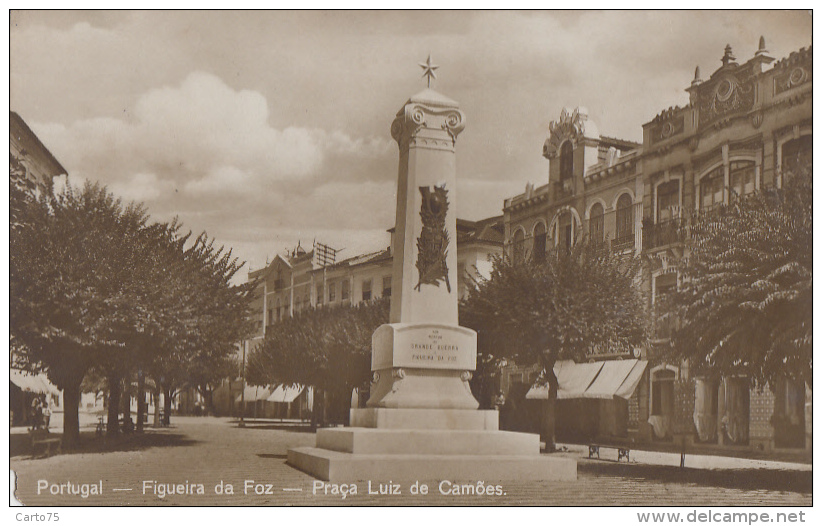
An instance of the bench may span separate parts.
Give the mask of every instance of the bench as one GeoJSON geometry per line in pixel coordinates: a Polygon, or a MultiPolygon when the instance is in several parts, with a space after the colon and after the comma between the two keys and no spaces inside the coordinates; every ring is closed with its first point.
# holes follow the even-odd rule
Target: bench
{"type": "Polygon", "coordinates": [[[42,444],[45,445],[45,449],[44,453],[46,457],[50,456],[52,445],[56,445],[57,452],[61,451],[61,438],[51,436],[46,429],[33,429],[28,431],[31,439],[32,451],[34,454],[36,447],[42,444]]]}
{"type": "Polygon", "coordinates": [[[624,458],[626,462],[630,462],[630,448],[623,446],[618,446],[598,444],[589,444],[588,447],[588,458],[591,459],[595,454],[597,459],[600,459],[600,448],[611,449],[617,450],[618,457],[617,462],[621,461],[624,458]]]}

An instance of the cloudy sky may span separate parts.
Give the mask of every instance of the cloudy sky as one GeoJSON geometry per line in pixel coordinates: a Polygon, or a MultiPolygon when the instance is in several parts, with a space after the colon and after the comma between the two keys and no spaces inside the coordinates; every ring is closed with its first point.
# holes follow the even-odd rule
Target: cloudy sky
{"type": "Polygon", "coordinates": [[[157,221],[179,216],[190,230],[207,232],[254,268],[298,243],[309,247],[314,239],[342,249],[345,257],[386,247],[394,216],[398,149],[389,132],[394,115],[409,97],[426,86],[418,66],[430,53],[439,77],[431,87],[460,102],[468,123],[457,142],[458,216],[471,220],[500,214],[504,198],[522,192],[527,182],[547,183],[547,161],[540,156],[549,125],[564,107],[585,106],[602,134],[641,141],[641,125],[669,106],[687,104],[686,88],[699,64],[704,79],[719,67],[725,45],[730,43],[740,64],[754,55],[761,34],[776,59],[811,44],[812,20],[807,12],[744,11],[495,12],[87,12],[12,12],[10,34],[10,103],[69,171],[71,181],[98,180],[124,199],[143,201],[157,221]]]}

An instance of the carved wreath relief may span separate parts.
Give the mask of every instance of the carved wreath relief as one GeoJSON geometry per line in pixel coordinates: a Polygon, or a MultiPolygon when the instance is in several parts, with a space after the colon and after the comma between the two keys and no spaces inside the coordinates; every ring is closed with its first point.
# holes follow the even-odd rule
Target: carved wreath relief
{"type": "Polygon", "coordinates": [[[420,279],[414,289],[420,291],[421,285],[425,284],[439,287],[441,281],[445,282],[448,292],[451,292],[447,263],[446,264],[447,250],[450,239],[445,225],[448,208],[447,190],[444,184],[440,186],[427,186],[419,187],[422,197],[420,214],[422,222],[422,231],[417,240],[418,255],[416,265],[420,279]]]}

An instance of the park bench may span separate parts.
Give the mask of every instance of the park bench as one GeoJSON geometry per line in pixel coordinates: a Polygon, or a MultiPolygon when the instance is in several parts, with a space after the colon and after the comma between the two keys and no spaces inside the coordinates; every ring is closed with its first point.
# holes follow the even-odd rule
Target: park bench
{"type": "Polygon", "coordinates": [[[61,438],[51,436],[46,429],[30,429],[29,434],[31,439],[32,457],[38,445],[45,445],[45,449],[44,453],[46,457],[50,456],[52,445],[56,444],[56,448],[58,452],[61,450],[61,438]]]}
{"type": "Polygon", "coordinates": [[[630,462],[630,448],[623,446],[618,446],[599,444],[588,444],[588,458],[591,459],[595,454],[597,459],[600,459],[600,448],[609,449],[613,449],[617,450],[617,463],[624,458],[626,462],[630,462]]]}

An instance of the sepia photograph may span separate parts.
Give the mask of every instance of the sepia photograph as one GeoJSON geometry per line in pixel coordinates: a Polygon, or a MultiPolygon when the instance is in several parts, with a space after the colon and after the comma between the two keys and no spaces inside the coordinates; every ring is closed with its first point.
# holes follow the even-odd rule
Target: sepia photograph
{"type": "Polygon", "coordinates": [[[558,518],[621,524],[811,522],[813,478],[812,11],[794,10],[9,10],[9,186],[10,504],[16,522],[79,520],[75,507],[338,507],[574,507],[558,518]]]}

